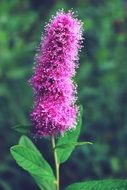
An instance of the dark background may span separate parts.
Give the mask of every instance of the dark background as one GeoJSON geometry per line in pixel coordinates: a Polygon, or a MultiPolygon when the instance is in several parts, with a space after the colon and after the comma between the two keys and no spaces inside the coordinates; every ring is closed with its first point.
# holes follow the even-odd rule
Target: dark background
{"type": "MultiPolygon", "coordinates": [[[[61,182],[63,187],[76,181],[80,181],[92,179],[117,178],[127,178],[127,107],[127,17],[127,0],[68,0],[64,1],[58,0],[0,0],[0,190],[28,190],[26,189],[38,190],[32,178],[24,171],[16,165],[9,152],[9,148],[18,142],[20,135],[11,129],[12,126],[19,123],[26,124],[30,122],[29,115],[33,102],[32,98],[33,94],[32,90],[28,83],[28,79],[31,77],[34,58],[36,51],[36,47],[40,41],[41,33],[45,24],[51,16],[59,9],[63,8],[66,10],[72,8],[77,12],[78,16],[84,23],[84,46],[80,55],[80,66],[77,72],[78,91],[79,101],[84,107],[83,125],[80,140],[92,141],[95,145],[77,148],[73,153],[71,159],[61,167],[61,182]]],[[[50,148],[47,140],[43,139],[35,142],[50,163],[52,163],[50,148]]]]}

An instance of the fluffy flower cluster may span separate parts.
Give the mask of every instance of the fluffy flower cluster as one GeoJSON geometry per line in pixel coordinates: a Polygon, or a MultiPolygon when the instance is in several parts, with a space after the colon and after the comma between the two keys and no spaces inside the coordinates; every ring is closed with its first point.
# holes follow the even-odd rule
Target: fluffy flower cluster
{"type": "Polygon", "coordinates": [[[74,16],[72,12],[65,13],[64,11],[60,11],[50,22],[45,29],[45,36],[42,38],[37,56],[35,58],[36,64],[35,62],[34,74],[30,81],[35,93],[34,106],[31,116],[34,126],[34,130],[37,135],[45,136],[50,135],[57,135],[63,133],[63,132],[72,128],[75,128],[76,124],[76,120],[78,108],[75,104],[76,100],[76,86],[71,78],[75,75],[75,70],[78,64],[78,51],[81,47],[82,31],[82,25],[80,21],[76,18],[74,16]]]}

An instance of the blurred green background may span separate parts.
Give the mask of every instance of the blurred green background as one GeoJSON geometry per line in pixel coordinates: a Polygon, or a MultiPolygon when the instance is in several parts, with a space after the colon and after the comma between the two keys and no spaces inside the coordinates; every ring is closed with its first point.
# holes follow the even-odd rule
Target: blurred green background
{"type": "MultiPolygon", "coordinates": [[[[38,190],[33,180],[27,173],[17,166],[15,162],[10,155],[9,148],[18,142],[20,135],[10,128],[17,123],[26,124],[30,122],[29,115],[33,103],[32,101],[33,93],[31,88],[28,83],[28,79],[31,77],[34,58],[36,51],[36,47],[40,41],[41,33],[45,24],[51,16],[59,9],[63,8],[66,10],[72,8],[77,12],[78,16],[84,23],[84,46],[80,55],[80,66],[77,73],[78,90],[79,102],[84,106],[84,113],[82,131],[80,140],[92,141],[95,145],[76,148],[68,162],[61,166],[61,181],[63,187],[73,182],[91,179],[114,178],[127,178],[127,107],[127,17],[127,0],[68,0],[64,1],[60,0],[0,0],[0,190],[26,190],[30,188],[33,190],[38,190]]],[[[46,139],[34,141],[44,154],[48,161],[52,163],[50,148],[46,139]]]]}

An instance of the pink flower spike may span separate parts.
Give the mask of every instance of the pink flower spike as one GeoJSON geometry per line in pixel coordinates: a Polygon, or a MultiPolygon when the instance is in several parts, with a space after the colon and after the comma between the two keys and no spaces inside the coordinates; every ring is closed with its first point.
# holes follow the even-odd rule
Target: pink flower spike
{"type": "Polygon", "coordinates": [[[63,134],[66,130],[72,129],[76,127],[76,120],[78,111],[78,107],[76,105],[76,86],[72,78],[75,74],[75,71],[78,66],[78,52],[81,47],[82,33],[82,23],[78,19],[74,17],[74,15],[70,10],[66,13],[63,11],[59,11],[53,19],[48,24],[45,29],[45,36],[42,38],[38,52],[35,58],[36,64],[35,62],[34,74],[30,81],[35,93],[34,103],[34,107],[31,116],[34,130],[37,135],[43,136],[63,134]]]}

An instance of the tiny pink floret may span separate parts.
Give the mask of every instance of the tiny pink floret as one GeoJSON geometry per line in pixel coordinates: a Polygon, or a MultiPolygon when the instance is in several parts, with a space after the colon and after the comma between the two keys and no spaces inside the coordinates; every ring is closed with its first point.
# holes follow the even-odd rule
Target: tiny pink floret
{"type": "Polygon", "coordinates": [[[30,82],[33,87],[35,94],[35,98],[33,112],[31,113],[31,117],[34,125],[33,129],[36,134],[42,136],[63,134],[64,132],[68,130],[76,127],[76,120],[78,112],[78,108],[76,105],[76,86],[72,79],[74,77],[76,68],[78,67],[78,51],[81,47],[82,33],[82,23],[78,19],[74,17],[73,13],[70,10],[67,14],[63,11],[60,11],[50,22],[45,29],[45,34],[44,38],[42,38],[37,56],[35,58],[35,62],[34,74],[31,79],[30,82]]]}

